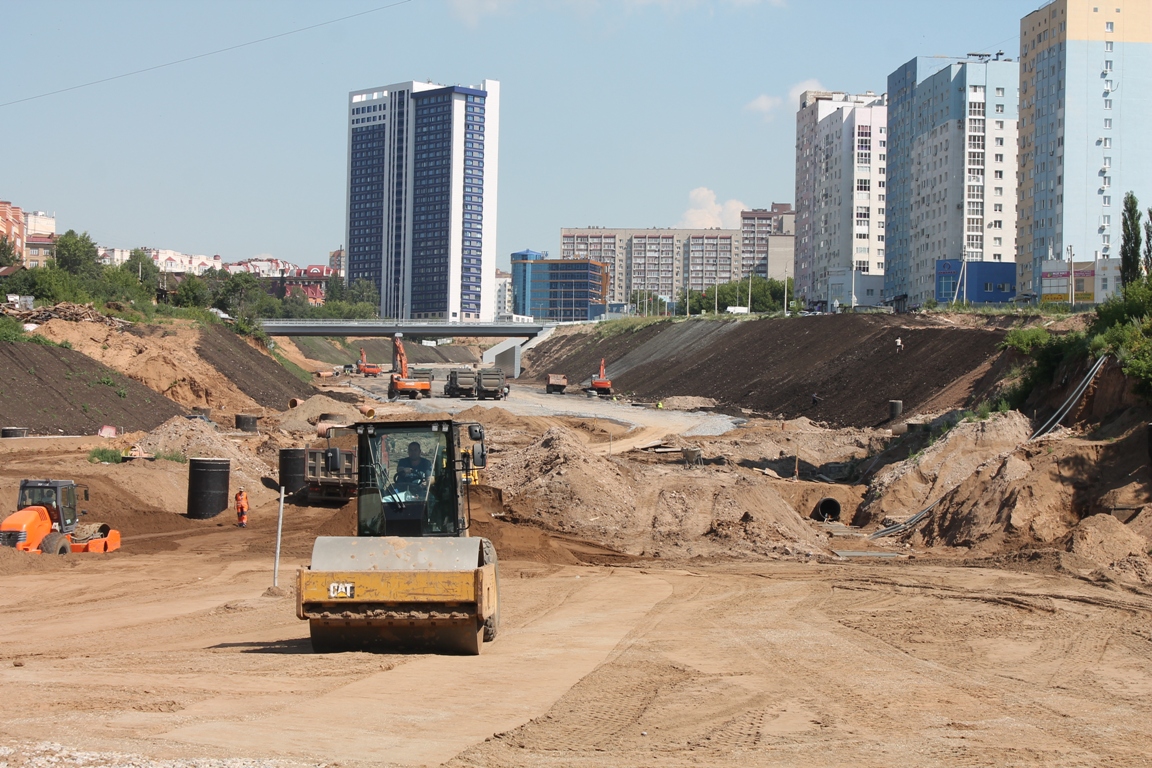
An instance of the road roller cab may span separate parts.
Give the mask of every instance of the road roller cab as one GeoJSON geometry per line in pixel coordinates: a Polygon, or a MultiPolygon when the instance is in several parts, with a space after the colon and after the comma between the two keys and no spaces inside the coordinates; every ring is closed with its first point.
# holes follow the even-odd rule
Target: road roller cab
{"type": "MultiPolygon", "coordinates": [[[[484,641],[494,639],[499,624],[497,556],[490,541],[469,536],[470,475],[487,461],[482,425],[432,420],[404,422],[361,422],[331,430],[330,436],[355,433],[358,453],[356,537],[320,537],[315,541],[311,564],[297,573],[297,616],[308,621],[315,651],[416,649],[478,654],[484,641]]],[[[340,461],[339,448],[327,449],[333,461],[340,461]]]]}
{"type": "Polygon", "coordinates": [[[0,522],[0,545],[23,551],[63,555],[73,552],[108,552],[120,547],[120,534],[105,524],[80,524],[79,517],[87,513],[77,508],[78,495],[85,501],[89,499],[87,486],[78,486],[73,480],[21,480],[16,511],[0,522]]]}

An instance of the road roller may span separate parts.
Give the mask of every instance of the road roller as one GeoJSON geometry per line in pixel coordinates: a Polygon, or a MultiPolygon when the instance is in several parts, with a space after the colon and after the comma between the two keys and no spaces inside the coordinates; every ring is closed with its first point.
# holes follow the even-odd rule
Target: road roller
{"type": "MultiPolygon", "coordinates": [[[[393,422],[365,421],[329,428],[329,438],[355,433],[357,448],[356,536],[321,536],[315,540],[310,565],[297,571],[297,616],[308,621],[313,651],[320,653],[351,651],[403,651],[480,654],[484,643],[495,639],[499,625],[499,588],[497,555],[490,540],[469,536],[471,487],[476,469],[485,467],[487,454],[483,425],[445,420],[393,422]]],[[[325,458],[340,467],[340,448],[328,447],[325,458]]]]}

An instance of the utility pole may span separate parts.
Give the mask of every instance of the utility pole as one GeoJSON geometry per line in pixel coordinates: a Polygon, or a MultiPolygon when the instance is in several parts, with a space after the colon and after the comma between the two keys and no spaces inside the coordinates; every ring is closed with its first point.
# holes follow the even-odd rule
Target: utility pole
{"type": "Polygon", "coordinates": [[[1075,277],[1073,245],[1068,245],[1066,250],[1067,250],[1069,266],[1069,299],[1070,307],[1075,303],[1074,298],[1074,283],[1075,277]]]}

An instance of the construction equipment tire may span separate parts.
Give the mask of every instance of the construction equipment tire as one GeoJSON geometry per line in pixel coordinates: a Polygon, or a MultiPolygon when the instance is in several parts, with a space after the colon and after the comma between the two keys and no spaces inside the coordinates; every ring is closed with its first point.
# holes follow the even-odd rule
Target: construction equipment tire
{"type": "MultiPolygon", "coordinates": [[[[494,640],[498,633],[500,621],[499,587],[499,569],[497,566],[496,573],[497,607],[493,615],[486,618],[483,624],[483,642],[490,642],[494,640]]],[[[482,539],[481,550],[481,565],[498,564],[495,548],[491,541],[487,539],[482,539]]]]}
{"type": "Polygon", "coordinates": [[[69,554],[71,550],[70,542],[65,535],[58,533],[50,533],[43,538],[40,545],[40,550],[42,554],[64,555],[69,554]]]}

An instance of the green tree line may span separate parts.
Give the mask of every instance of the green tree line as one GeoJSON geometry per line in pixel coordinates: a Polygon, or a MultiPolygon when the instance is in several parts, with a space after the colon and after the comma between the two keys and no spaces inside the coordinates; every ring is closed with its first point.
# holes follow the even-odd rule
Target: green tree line
{"type": "MultiPolygon", "coordinates": [[[[209,270],[199,276],[187,274],[174,291],[164,290],[172,276],[164,274],[142,249],[134,249],[125,264],[111,267],[100,263],[97,246],[88,234],[70,230],[57,238],[55,262],[48,266],[22,270],[0,281],[0,292],[32,296],[41,304],[65,302],[121,305],[149,315],[157,298],[181,308],[216,308],[238,319],[250,320],[257,317],[366,319],[376,316],[379,299],[375,285],[369,280],[358,280],[346,287],[337,275],[326,284],[326,303],[321,306],[312,306],[300,291],[289,291],[282,280],[274,286],[276,295],[268,292],[266,284],[250,273],[229,274],[226,270],[209,270]]],[[[0,267],[20,262],[19,257],[6,239],[0,237],[0,267]]]]}

